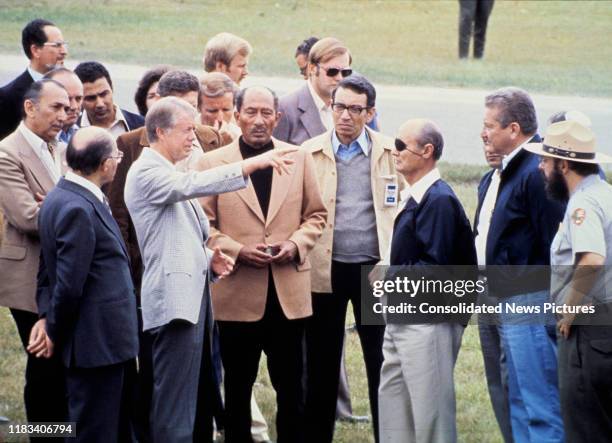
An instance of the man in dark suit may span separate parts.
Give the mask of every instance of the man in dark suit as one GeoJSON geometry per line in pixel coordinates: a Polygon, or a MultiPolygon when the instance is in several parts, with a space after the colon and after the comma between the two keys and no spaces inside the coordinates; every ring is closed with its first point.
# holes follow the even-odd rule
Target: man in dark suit
{"type": "Polygon", "coordinates": [[[64,60],[68,53],[67,44],[63,39],[61,31],[51,22],[43,19],[35,19],[27,24],[22,31],[22,44],[24,52],[30,61],[28,68],[18,77],[0,89],[0,140],[7,136],[17,128],[22,116],[22,107],[23,97],[26,91],[33,82],[42,79],[44,74],[58,65],[63,65],[64,60]]]}
{"type": "Polygon", "coordinates": [[[279,110],[281,117],[273,135],[277,139],[291,144],[300,145],[305,141],[333,128],[333,121],[331,108],[332,92],[342,79],[353,73],[350,67],[352,59],[350,52],[344,44],[335,38],[328,37],[320,40],[314,44],[309,53],[308,73],[309,77],[305,85],[293,93],[283,96],[279,102],[279,110]]]}
{"type": "Polygon", "coordinates": [[[132,441],[126,403],[126,380],[133,376],[138,345],[136,306],[126,247],[101,190],[102,185],[112,180],[121,156],[112,137],[104,130],[92,127],[77,131],[68,146],[66,156],[68,164],[72,169],[46,197],[40,212],[41,262],[38,283],[38,301],[41,315],[46,318],[46,354],[58,353],[65,367],[69,420],[77,423],[76,436],[78,442],[132,441]]]}
{"type": "Polygon", "coordinates": [[[108,70],[100,63],[93,61],[79,63],[74,71],[83,84],[83,114],[77,123],[80,127],[95,126],[107,129],[115,139],[120,135],[143,126],[144,122],[144,117],[119,108],[113,101],[113,84],[108,70]]]}
{"type": "MultiPolygon", "coordinates": [[[[150,146],[145,127],[144,126],[119,136],[117,140],[118,149],[123,153],[122,162],[118,165],[117,172],[111,186],[105,191],[109,198],[109,203],[114,217],[118,224],[127,247],[130,259],[131,272],[139,304],[140,289],[143,271],[143,265],[133,222],[128,212],[124,198],[124,191],[127,174],[134,161],[138,158],[145,147],[150,146]]],[[[137,431],[140,441],[147,438],[149,426],[149,415],[153,385],[153,378],[151,348],[151,336],[145,333],[139,327],[140,341],[138,385],[137,431]]],[[[158,85],[158,94],[160,98],[172,96],[181,98],[197,109],[199,90],[199,82],[196,77],[185,71],[169,71],[160,78],[158,85]]],[[[221,143],[219,133],[211,127],[197,124],[195,128],[196,140],[190,157],[200,160],[204,152],[218,148],[221,143]]],[[[188,159],[179,162],[188,166],[188,159]]],[[[142,322],[140,314],[138,322],[142,322]]]]}
{"type": "Polygon", "coordinates": [[[506,266],[489,279],[489,295],[498,298],[502,306],[499,330],[508,371],[508,386],[510,415],[513,438],[517,441],[563,441],[563,432],[559,403],[559,393],[557,384],[555,331],[541,322],[526,321],[531,324],[515,324],[526,319],[508,315],[504,306],[514,304],[542,307],[549,299],[549,281],[538,277],[536,267],[550,264],[550,245],[564,213],[563,205],[547,199],[542,175],[538,169],[539,157],[523,149],[526,143],[539,141],[535,108],[529,95],[521,89],[508,87],[493,92],[485,98],[484,126],[481,135],[486,151],[502,157],[499,175],[494,168],[486,174],[480,185],[475,234],[480,260],[491,270],[490,265],[506,266]]]}
{"type": "MultiPolygon", "coordinates": [[[[454,380],[454,367],[462,340],[463,326],[459,323],[427,321],[427,317],[419,324],[386,324],[383,347],[384,361],[382,366],[379,392],[380,440],[387,443],[422,442],[452,442],[457,440],[454,380]]],[[[392,266],[414,267],[424,269],[428,266],[471,266],[476,264],[476,256],[469,222],[462,206],[452,189],[441,178],[436,165],[443,151],[443,137],[436,125],[426,119],[409,120],[400,127],[393,154],[397,171],[403,175],[409,186],[401,192],[401,203],[395,219],[388,263],[392,266]]],[[[438,267],[433,278],[439,278],[438,267]]]]}

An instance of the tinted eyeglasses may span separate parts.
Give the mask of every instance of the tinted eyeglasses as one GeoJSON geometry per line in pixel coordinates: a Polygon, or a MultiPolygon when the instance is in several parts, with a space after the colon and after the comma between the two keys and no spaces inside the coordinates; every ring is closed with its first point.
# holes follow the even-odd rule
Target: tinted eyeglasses
{"type": "Polygon", "coordinates": [[[339,73],[341,74],[343,78],[345,78],[351,75],[353,71],[349,68],[340,69],[338,68],[327,68],[320,65],[316,65],[325,71],[327,76],[330,77],[334,77],[338,75],[339,73]]]}
{"type": "Polygon", "coordinates": [[[399,152],[406,150],[418,156],[422,156],[424,154],[415,151],[411,149],[409,149],[405,142],[398,138],[396,138],[395,141],[395,149],[399,152]]]}

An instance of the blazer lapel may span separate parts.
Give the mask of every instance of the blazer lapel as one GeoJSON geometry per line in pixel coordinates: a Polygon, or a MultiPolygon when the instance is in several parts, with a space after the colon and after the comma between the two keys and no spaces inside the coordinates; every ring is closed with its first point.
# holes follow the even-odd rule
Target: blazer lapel
{"type": "Polygon", "coordinates": [[[31,170],[34,178],[45,192],[49,192],[56,185],[43,163],[25,138],[19,131],[17,141],[20,155],[23,157],[24,164],[31,170]]]}
{"type": "Polygon", "coordinates": [[[298,99],[298,108],[301,112],[300,119],[310,138],[314,137],[325,132],[326,129],[321,120],[319,112],[311,95],[309,90],[308,85],[304,85],[298,99]]]}
{"type": "Polygon", "coordinates": [[[272,186],[267,218],[265,224],[267,227],[277,214],[288,193],[293,180],[295,176],[294,172],[296,167],[295,163],[294,165],[290,166],[290,173],[281,175],[275,170],[273,171],[272,186]]]}

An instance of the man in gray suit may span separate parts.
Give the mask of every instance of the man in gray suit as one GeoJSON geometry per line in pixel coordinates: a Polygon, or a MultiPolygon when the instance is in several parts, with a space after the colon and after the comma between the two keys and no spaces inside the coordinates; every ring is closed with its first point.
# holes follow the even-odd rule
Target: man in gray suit
{"type": "MultiPolygon", "coordinates": [[[[275,151],[237,163],[202,172],[178,172],[174,165],[189,155],[195,139],[195,110],[187,103],[174,97],[166,97],[154,104],[147,114],[145,123],[150,147],[145,147],[127,175],[125,191],[125,201],[133,221],[145,269],[141,288],[143,328],[152,335],[154,386],[151,415],[153,442],[179,442],[212,441],[212,414],[195,418],[202,353],[210,355],[210,338],[209,329],[212,325],[210,305],[209,284],[213,278],[222,278],[233,270],[233,261],[218,250],[211,251],[204,248],[210,231],[208,221],[199,204],[191,199],[212,194],[234,191],[245,187],[248,175],[257,170],[273,166],[283,172],[293,161],[285,155],[296,150],[275,151]],[[193,435],[196,419],[202,434],[193,435]],[[206,420],[206,426],[202,426],[201,420],[206,420]]],[[[209,359],[204,358],[205,369],[210,375],[206,386],[212,385],[209,359]]]]}
{"type": "Polygon", "coordinates": [[[320,40],[313,45],[309,53],[307,71],[308,79],[305,85],[296,91],[282,97],[279,101],[279,110],[281,117],[273,135],[277,139],[296,145],[300,145],[305,141],[321,134],[333,128],[333,123],[331,107],[332,93],[342,79],[350,75],[352,71],[350,67],[352,60],[349,49],[341,42],[334,38],[328,37],[320,40]]]}

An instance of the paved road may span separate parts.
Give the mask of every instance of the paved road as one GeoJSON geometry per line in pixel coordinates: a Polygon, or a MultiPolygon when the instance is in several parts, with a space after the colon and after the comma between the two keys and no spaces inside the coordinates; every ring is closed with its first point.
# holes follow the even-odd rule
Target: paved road
{"type": "MultiPolygon", "coordinates": [[[[450,162],[477,164],[484,164],[482,153],[482,144],[479,137],[482,124],[483,101],[487,91],[474,89],[434,88],[382,85],[377,85],[377,106],[383,133],[393,135],[401,123],[409,118],[424,117],[433,119],[442,129],[446,142],[443,159],[450,162]]],[[[533,98],[538,111],[538,118],[541,125],[545,125],[547,117],[561,109],[578,109],[590,116],[598,141],[599,149],[612,155],[612,99],[544,95],[534,94],[533,98]]],[[[111,74],[115,87],[116,102],[127,109],[135,111],[133,96],[137,83],[146,68],[141,66],[109,63],[107,67],[111,74]]],[[[301,79],[250,76],[244,81],[244,85],[260,84],[268,86],[281,95],[295,89],[304,83],[301,79]]],[[[22,72],[27,63],[24,56],[7,55],[3,54],[0,57],[0,84],[4,84],[22,72]]],[[[67,67],[74,68],[78,61],[68,60],[67,67]]],[[[191,71],[198,76],[202,71],[191,71]]]]}

